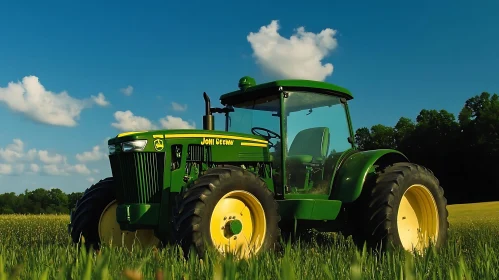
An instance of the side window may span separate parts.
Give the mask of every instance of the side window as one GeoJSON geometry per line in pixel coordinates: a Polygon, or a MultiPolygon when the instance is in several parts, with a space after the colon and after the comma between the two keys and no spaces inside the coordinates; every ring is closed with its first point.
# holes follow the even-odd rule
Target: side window
{"type": "Polygon", "coordinates": [[[340,101],[339,97],[305,92],[293,92],[285,103],[287,114],[287,143],[286,174],[288,188],[287,193],[303,193],[328,194],[335,164],[343,152],[352,147],[348,140],[349,135],[349,128],[344,105],[340,101]]]}
{"type": "Polygon", "coordinates": [[[346,117],[345,109],[343,104],[330,107],[331,129],[330,134],[329,154],[331,155],[335,153],[341,153],[352,147],[351,143],[348,140],[349,136],[350,136],[349,132],[348,121],[346,117]]]}

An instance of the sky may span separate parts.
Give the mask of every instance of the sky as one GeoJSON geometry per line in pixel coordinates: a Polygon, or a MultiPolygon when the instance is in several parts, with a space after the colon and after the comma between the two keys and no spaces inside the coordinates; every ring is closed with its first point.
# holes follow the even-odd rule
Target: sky
{"type": "Polygon", "coordinates": [[[0,2],[0,117],[2,128],[0,132],[0,192],[21,192],[38,188],[59,188],[66,192],[83,191],[93,183],[111,175],[107,154],[107,140],[121,132],[148,129],[201,128],[203,108],[202,92],[208,92],[214,106],[219,106],[218,96],[237,89],[238,79],[249,74],[260,83],[282,78],[312,79],[329,82],[349,89],[354,96],[350,106],[354,128],[367,127],[377,124],[394,125],[401,116],[415,119],[421,109],[445,109],[457,115],[467,99],[484,91],[497,94],[499,86],[497,66],[499,62],[499,2],[491,0],[469,1],[261,1],[89,1],[22,1],[8,0],[0,2]]]}

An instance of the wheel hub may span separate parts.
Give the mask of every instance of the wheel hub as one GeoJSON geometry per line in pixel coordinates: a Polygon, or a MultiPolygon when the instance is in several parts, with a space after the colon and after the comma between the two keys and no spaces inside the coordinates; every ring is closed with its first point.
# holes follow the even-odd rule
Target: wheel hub
{"type": "Polygon", "coordinates": [[[236,219],[229,221],[226,224],[225,228],[229,236],[227,237],[235,236],[233,235],[238,235],[242,230],[242,228],[243,226],[241,221],[236,219]]]}

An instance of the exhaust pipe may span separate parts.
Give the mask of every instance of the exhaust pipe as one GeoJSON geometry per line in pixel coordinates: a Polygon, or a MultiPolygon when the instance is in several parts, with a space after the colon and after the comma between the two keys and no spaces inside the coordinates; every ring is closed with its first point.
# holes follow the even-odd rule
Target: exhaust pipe
{"type": "Polygon", "coordinates": [[[203,130],[214,130],[214,116],[212,115],[211,108],[211,102],[209,97],[205,91],[203,94],[203,96],[205,103],[205,114],[203,117],[203,130]]]}

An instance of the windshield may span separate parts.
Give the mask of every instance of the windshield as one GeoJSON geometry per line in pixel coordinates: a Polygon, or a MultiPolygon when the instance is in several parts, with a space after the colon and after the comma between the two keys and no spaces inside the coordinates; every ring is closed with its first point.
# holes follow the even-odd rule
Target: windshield
{"type": "MultiPolygon", "coordinates": [[[[267,97],[263,99],[255,100],[241,104],[233,105],[234,112],[229,113],[229,118],[228,131],[249,134],[254,134],[251,129],[258,127],[266,129],[276,133],[276,134],[280,135],[280,119],[278,114],[280,106],[280,100],[278,95],[270,97],[267,97]]],[[[267,133],[261,130],[257,130],[259,134],[267,135],[267,133]]],[[[270,141],[274,141],[277,139],[273,139],[270,141]]]]}

